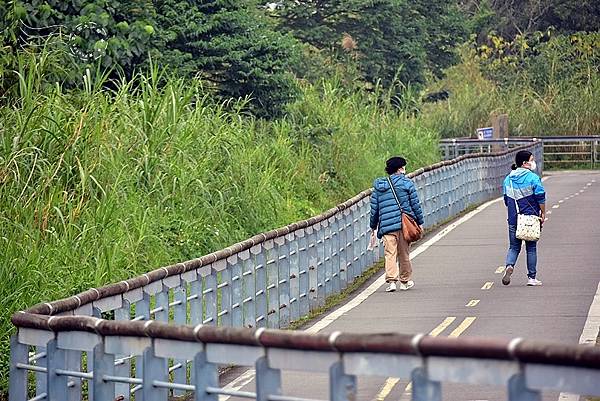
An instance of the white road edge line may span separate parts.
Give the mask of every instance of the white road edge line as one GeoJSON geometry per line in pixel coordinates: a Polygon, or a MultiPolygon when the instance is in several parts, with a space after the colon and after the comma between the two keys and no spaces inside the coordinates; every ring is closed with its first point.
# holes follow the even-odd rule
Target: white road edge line
{"type": "MultiPolygon", "coordinates": [[[[579,344],[591,346],[595,346],[600,327],[600,283],[599,281],[596,293],[593,299],[588,312],[587,318],[585,323],[579,340],[579,344]]],[[[568,393],[560,393],[559,397],[559,401],[578,401],[580,397],[579,395],[568,393]]]]}
{"type": "MultiPolygon", "coordinates": [[[[255,375],[255,369],[248,369],[242,374],[222,388],[229,391],[238,391],[253,380],[255,375]]],[[[219,395],[219,401],[224,401],[228,400],[231,396],[225,395],[219,395]]]]}
{"type": "MultiPolygon", "coordinates": [[[[342,316],[359,305],[371,295],[377,291],[385,282],[385,274],[381,274],[374,282],[361,292],[355,296],[352,300],[327,315],[305,330],[307,333],[317,333],[325,328],[342,316]]],[[[463,216],[443,229],[438,233],[424,243],[420,245],[410,253],[410,259],[413,259],[425,251],[452,231],[460,225],[466,222],[490,206],[504,199],[500,197],[487,202],[481,205],[472,211],[463,216]]],[[[249,369],[224,387],[228,390],[232,390],[237,391],[249,383],[254,377],[255,369],[249,369]]],[[[226,401],[231,397],[220,395],[218,401],[226,401]]]]}

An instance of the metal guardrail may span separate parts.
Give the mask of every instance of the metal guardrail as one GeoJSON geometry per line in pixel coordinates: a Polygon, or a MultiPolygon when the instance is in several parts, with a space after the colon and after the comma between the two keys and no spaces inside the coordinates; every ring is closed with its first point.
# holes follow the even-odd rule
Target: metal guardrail
{"type": "Polygon", "coordinates": [[[13,365],[11,372],[11,400],[27,399],[27,370],[48,374],[47,387],[33,399],[62,400],[80,399],[78,380],[91,382],[88,398],[97,401],[120,399],[130,393],[118,393],[117,384],[131,385],[136,401],[167,401],[170,391],[193,392],[195,401],[206,400],[216,401],[219,394],[265,401],[309,401],[305,398],[282,394],[282,371],[300,371],[329,374],[329,399],[338,401],[357,400],[357,376],[395,377],[412,380],[412,400],[442,401],[441,382],[448,382],[507,386],[510,401],[541,400],[541,390],[551,389],[600,396],[600,349],[592,347],[568,346],[515,339],[457,338],[394,334],[352,334],[336,332],[328,335],[265,329],[223,328],[204,326],[174,326],[159,322],[120,322],[80,316],[71,317],[28,316],[24,313],[15,315],[13,322],[21,328],[12,343],[13,365]],[[219,386],[218,368],[222,363],[254,367],[256,374],[255,391],[232,391],[219,386]],[[140,359],[136,368],[142,371],[137,379],[118,371],[120,361],[117,355],[126,352],[140,359]],[[26,343],[44,343],[49,357],[45,368],[31,364],[26,343]],[[180,360],[191,364],[190,383],[175,383],[168,377],[180,360]],[[85,351],[92,363],[87,373],[68,364],[70,355],[85,351]]]}
{"type": "MultiPolygon", "coordinates": [[[[40,304],[12,316],[19,333],[12,338],[11,356],[10,401],[41,400],[75,400],[81,398],[83,380],[91,380],[90,395],[106,382],[114,381],[114,394],[123,394],[127,400],[133,392],[137,401],[143,398],[140,390],[153,370],[164,365],[164,361],[155,361],[155,343],[140,339],[139,327],[157,327],[158,322],[175,324],[166,331],[166,339],[184,329],[182,325],[189,324],[200,330],[206,326],[229,326],[249,328],[285,328],[292,321],[323,305],[327,297],[339,292],[383,255],[382,246],[377,252],[366,252],[370,189],[321,215],[255,236],[250,239],[197,259],[158,269],[138,277],[96,289],[92,289],[63,300],[40,304]],[[114,360],[114,378],[100,379],[91,372],[99,372],[97,365],[106,353],[114,360]],[[95,325],[111,328],[112,332],[97,332],[91,337],[87,328],[91,321],[83,316],[112,320],[93,320],[95,325]],[[99,357],[94,357],[99,335],[104,349],[99,357]]],[[[409,175],[415,182],[423,205],[426,227],[434,226],[470,207],[501,194],[501,184],[518,148],[494,154],[471,154],[420,169],[409,175]]],[[[187,373],[187,368],[196,369],[189,353],[167,354],[174,360],[169,362],[169,385],[175,395],[184,394],[195,381],[187,373]]],[[[543,149],[540,142],[525,146],[541,161],[543,149]]],[[[298,348],[298,343],[291,342],[289,347],[298,348]]]]}
{"type": "Polygon", "coordinates": [[[549,136],[545,137],[517,137],[483,140],[471,138],[444,139],[439,142],[443,160],[448,160],[464,154],[490,152],[522,145],[534,142],[542,142],[544,149],[544,160],[548,168],[588,167],[593,169],[600,164],[600,136],[549,136]]]}

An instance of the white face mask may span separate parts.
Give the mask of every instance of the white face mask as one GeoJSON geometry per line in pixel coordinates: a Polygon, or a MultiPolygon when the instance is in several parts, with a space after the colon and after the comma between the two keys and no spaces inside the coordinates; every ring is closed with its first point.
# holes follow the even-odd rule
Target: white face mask
{"type": "Polygon", "coordinates": [[[530,161],[529,164],[529,169],[533,171],[534,170],[536,170],[537,166],[535,160],[534,161],[530,161]]]}

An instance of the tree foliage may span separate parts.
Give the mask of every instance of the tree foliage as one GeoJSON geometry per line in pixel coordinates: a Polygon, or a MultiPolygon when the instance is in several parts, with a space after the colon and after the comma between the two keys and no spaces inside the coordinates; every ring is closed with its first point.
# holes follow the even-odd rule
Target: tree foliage
{"type": "Polygon", "coordinates": [[[506,38],[513,38],[519,34],[530,34],[536,31],[545,31],[551,27],[560,33],[573,33],[579,31],[591,32],[600,30],[600,2],[596,0],[523,0],[519,1],[511,0],[467,0],[461,2],[460,6],[464,13],[471,16],[473,32],[479,35],[480,39],[485,39],[490,32],[506,38]]]}
{"type": "Polygon", "coordinates": [[[302,41],[308,43],[317,48],[331,50],[341,60],[352,60],[357,62],[365,80],[373,84],[380,82],[385,86],[390,86],[398,83],[418,85],[424,83],[428,72],[437,76],[441,75],[442,69],[456,62],[455,45],[465,39],[465,28],[455,3],[446,1],[368,0],[352,0],[348,1],[336,0],[321,1],[305,0],[282,0],[275,12],[281,27],[302,41]]]}
{"type": "Polygon", "coordinates": [[[0,3],[0,14],[4,15],[3,21],[4,41],[16,46],[36,45],[50,35],[59,35],[64,39],[78,64],[87,64],[97,59],[106,67],[120,66],[124,71],[131,71],[138,65],[146,60],[148,48],[152,46],[151,42],[154,32],[154,12],[151,0],[131,0],[122,2],[114,0],[92,0],[84,2],[75,0],[66,1],[58,0],[49,0],[44,2],[29,0],[27,1],[13,1],[0,3]]]}
{"type": "Polygon", "coordinates": [[[276,116],[283,110],[283,106],[295,96],[296,88],[293,78],[288,71],[296,51],[296,42],[272,29],[263,16],[258,13],[252,3],[232,0],[86,0],[49,0],[45,2],[34,0],[0,1],[4,45],[9,44],[14,47],[29,46],[51,35],[59,35],[67,45],[74,66],[73,73],[66,80],[79,82],[84,70],[99,63],[104,69],[119,69],[129,78],[149,61],[149,55],[160,65],[167,66],[176,73],[190,77],[199,76],[212,84],[222,99],[248,97],[252,111],[265,116],[276,116]]]}
{"type": "Polygon", "coordinates": [[[484,44],[476,48],[475,57],[485,75],[505,87],[527,83],[540,92],[560,82],[567,83],[573,86],[588,86],[592,79],[600,74],[600,32],[589,33],[581,32],[569,35],[538,31],[528,35],[518,35],[512,40],[507,40],[500,36],[490,35],[489,44],[484,44]]]}
{"type": "Polygon", "coordinates": [[[170,0],[156,2],[157,20],[159,27],[160,48],[164,49],[160,57],[162,64],[172,66],[189,77],[199,73],[201,78],[215,85],[223,96],[237,98],[249,97],[257,113],[264,115],[274,115],[281,111],[281,106],[289,101],[294,97],[296,90],[295,82],[289,71],[298,50],[296,41],[269,28],[267,21],[246,3],[234,0],[204,0],[191,2],[170,0]]]}

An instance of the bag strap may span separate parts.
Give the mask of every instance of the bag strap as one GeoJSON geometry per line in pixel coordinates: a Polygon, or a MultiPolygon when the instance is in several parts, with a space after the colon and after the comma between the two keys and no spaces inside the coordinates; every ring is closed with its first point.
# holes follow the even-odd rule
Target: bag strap
{"type": "MultiPolygon", "coordinates": [[[[535,209],[531,203],[527,199],[523,194],[522,190],[519,187],[519,191],[528,204],[528,205],[534,209],[535,209]]],[[[518,203],[518,201],[515,197],[515,203],[517,211],[517,214],[520,214],[518,203]]],[[[513,193],[514,196],[515,192],[512,180],[511,180],[509,176],[509,179],[513,193]]]]}
{"type": "MultiPolygon", "coordinates": [[[[515,202],[517,213],[518,214],[520,214],[518,203],[518,201],[515,196],[514,200],[515,202]]],[[[511,180],[509,176],[509,180],[510,182],[513,195],[515,195],[515,192],[514,187],[512,182],[512,178],[511,180]]],[[[521,190],[521,195],[523,195],[522,192],[521,190]]]]}
{"type": "Polygon", "coordinates": [[[387,179],[390,185],[392,192],[397,204],[401,214],[403,213],[402,208],[394,188],[393,182],[392,182],[390,177],[388,175],[387,179]]]}

